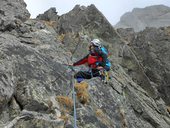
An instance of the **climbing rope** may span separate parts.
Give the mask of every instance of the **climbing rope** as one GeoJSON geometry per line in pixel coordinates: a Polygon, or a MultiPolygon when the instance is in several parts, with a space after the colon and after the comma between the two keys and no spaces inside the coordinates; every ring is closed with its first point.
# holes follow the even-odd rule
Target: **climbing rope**
{"type": "Polygon", "coordinates": [[[71,82],[70,83],[72,87],[72,95],[73,99],[74,113],[74,128],[77,128],[77,124],[76,119],[77,121],[76,107],[76,96],[75,87],[74,89],[75,82],[74,78],[73,77],[73,72],[75,72],[74,68],[73,67],[73,66],[66,65],[71,69],[72,74],[71,72],[71,80],[70,78],[71,82]],[[73,83],[73,79],[74,81],[73,83]]]}

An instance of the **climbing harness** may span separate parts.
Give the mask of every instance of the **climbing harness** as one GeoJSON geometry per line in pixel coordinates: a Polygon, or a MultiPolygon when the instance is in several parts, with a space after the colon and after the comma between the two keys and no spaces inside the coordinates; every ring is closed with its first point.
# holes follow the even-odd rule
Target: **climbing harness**
{"type": "MultiPolygon", "coordinates": [[[[102,69],[99,70],[99,72],[95,72],[94,74],[91,67],[89,67],[88,73],[90,73],[92,79],[94,76],[97,76],[95,75],[99,73],[99,77],[100,77],[103,84],[107,84],[111,78],[110,75],[110,71],[106,71],[108,70],[102,68],[102,69]]],[[[84,73],[86,74],[85,71],[84,73]]]]}

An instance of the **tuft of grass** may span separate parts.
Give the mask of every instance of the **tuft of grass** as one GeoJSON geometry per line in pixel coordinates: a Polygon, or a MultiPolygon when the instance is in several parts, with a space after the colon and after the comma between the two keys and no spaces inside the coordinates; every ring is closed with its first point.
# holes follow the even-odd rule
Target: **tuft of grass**
{"type": "Polygon", "coordinates": [[[170,115],[170,106],[167,106],[167,110],[170,115]]]}
{"type": "Polygon", "coordinates": [[[84,82],[80,82],[82,83],[76,83],[74,87],[75,87],[76,92],[77,96],[77,98],[81,104],[82,103],[84,105],[88,103],[90,100],[90,98],[88,90],[88,83],[84,82]]]}
{"type": "Polygon", "coordinates": [[[166,30],[165,33],[166,35],[170,36],[170,27],[168,27],[164,30],[166,30]]]}
{"type": "Polygon", "coordinates": [[[64,43],[65,34],[60,34],[58,38],[60,42],[64,43]]]}
{"type": "Polygon", "coordinates": [[[97,109],[95,112],[95,113],[97,117],[101,122],[107,126],[112,127],[110,128],[114,128],[114,124],[111,122],[110,122],[109,118],[105,115],[107,114],[103,114],[105,113],[101,110],[103,109],[97,109]]]}
{"type": "Polygon", "coordinates": [[[76,91],[80,91],[83,90],[81,91],[86,90],[88,89],[88,83],[82,81],[81,83],[76,83],[74,87],[75,87],[76,91]]]}
{"type": "Polygon", "coordinates": [[[64,120],[65,123],[67,123],[69,119],[69,116],[65,114],[63,116],[62,114],[59,118],[63,120],[64,120]]]}
{"type": "Polygon", "coordinates": [[[120,107],[119,111],[120,113],[122,122],[123,128],[127,128],[128,126],[127,119],[126,121],[125,113],[124,109],[120,107]]]}
{"type": "Polygon", "coordinates": [[[56,96],[56,102],[57,100],[62,110],[66,112],[71,112],[73,109],[73,100],[70,98],[66,96],[56,96]]]}
{"type": "Polygon", "coordinates": [[[47,101],[48,107],[48,111],[51,112],[53,111],[53,102],[50,100],[47,101]]]}
{"type": "Polygon", "coordinates": [[[97,109],[95,113],[97,117],[104,117],[104,114],[102,110],[101,109],[97,109]]]}
{"type": "Polygon", "coordinates": [[[52,27],[55,27],[56,23],[57,25],[56,21],[44,21],[45,25],[52,27]]]}
{"type": "Polygon", "coordinates": [[[79,92],[77,93],[77,97],[80,103],[84,105],[88,103],[90,98],[89,95],[88,91],[82,91],[84,92],[79,92]]]}

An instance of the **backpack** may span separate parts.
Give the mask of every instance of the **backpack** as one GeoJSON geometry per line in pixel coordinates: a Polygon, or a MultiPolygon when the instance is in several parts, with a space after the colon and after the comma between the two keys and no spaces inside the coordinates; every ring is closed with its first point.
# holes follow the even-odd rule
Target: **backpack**
{"type": "Polygon", "coordinates": [[[107,49],[103,46],[100,48],[103,53],[107,55],[107,58],[109,56],[109,52],[108,49],[107,49]]]}
{"type": "Polygon", "coordinates": [[[111,64],[108,58],[109,54],[110,56],[108,49],[107,49],[103,46],[100,48],[103,53],[107,55],[107,58],[106,63],[107,69],[105,70],[109,71],[111,67],[111,64]]]}

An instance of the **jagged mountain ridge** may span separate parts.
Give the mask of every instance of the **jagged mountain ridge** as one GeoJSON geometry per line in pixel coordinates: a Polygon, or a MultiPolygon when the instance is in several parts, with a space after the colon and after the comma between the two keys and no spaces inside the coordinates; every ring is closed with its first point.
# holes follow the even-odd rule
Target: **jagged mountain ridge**
{"type": "MultiPolygon", "coordinates": [[[[70,91],[70,71],[68,67],[63,64],[69,63],[71,57],[73,54],[73,60],[76,60],[86,54],[89,40],[93,38],[98,38],[104,42],[104,45],[108,46],[111,53],[111,60],[113,64],[111,75],[112,78],[108,85],[103,85],[98,78],[94,78],[88,81],[91,102],[85,106],[84,106],[77,101],[77,123],[79,128],[84,128],[88,127],[95,128],[120,128],[125,127],[144,128],[153,128],[157,127],[162,128],[169,128],[170,122],[169,115],[164,101],[157,92],[156,88],[152,85],[150,80],[139,64],[136,54],[132,51],[132,47],[128,46],[124,40],[120,36],[118,32],[114,30],[110,24],[101,13],[94,5],[92,5],[87,7],[77,6],[68,13],[61,16],[58,16],[54,8],[49,10],[36,19],[30,19],[28,14],[25,22],[21,22],[13,27],[6,27],[4,23],[1,27],[5,28],[0,32],[0,36],[1,76],[0,94],[1,102],[0,106],[1,110],[0,119],[0,126],[3,127],[25,128],[34,127],[47,127],[49,128],[56,127],[60,128],[73,126],[73,113],[68,113],[68,122],[61,118],[61,108],[55,99],[56,95],[66,95],[66,91],[70,91]],[[75,17],[81,17],[79,16],[86,17],[85,19],[78,18],[74,21],[75,17]]],[[[14,3],[20,5],[24,1],[21,0],[14,3]]],[[[163,39],[162,40],[169,42],[168,38],[163,39]]],[[[18,10],[23,9],[27,12],[24,6],[18,10]]],[[[10,1],[2,1],[5,2],[9,4],[10,1]]],[[[167,32],[162,29],[162,33],[167,32]]]]}
{"type": "Polygon", "coordinates": [[[155,5],[151,6],[143,8],[136,8],[131,11],[133,12],[128,12],[121,16],[120,21],[113,27],[118,28],[135,28],[133,29],[137,32],[142,30],[146,28],[147,27],[155,27],[157,28],[166,26],[170,26],[170,7],[169,7],[162,5],[155,5]]]}

